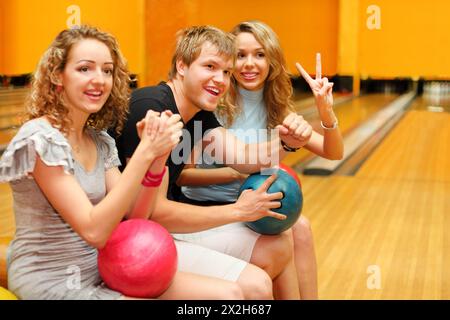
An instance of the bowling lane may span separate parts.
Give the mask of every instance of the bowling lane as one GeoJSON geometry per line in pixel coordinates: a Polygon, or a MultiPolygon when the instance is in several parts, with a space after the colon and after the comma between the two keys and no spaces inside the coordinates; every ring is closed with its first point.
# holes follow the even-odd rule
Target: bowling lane
{"type": "Polygon", "coordinates": [[[450,299],[450,252],[447,247],[450,242],[450,217],[448,213],[450,209],[450,183],[423,181],[410,181],[362,178],[351,176],[333,176],[329,177],[311,176],[301,176],[304,196],[304,206],[302,212],[311,222],[314,234],[318,262],[319,296],[323,299],[450,299]],[[382,281],[380,290],[371,290],[366,284],[377,269],[381,274],[382,281]]]}
{"type": "MultiPolygon", "coordinates": [[[[29,89],[0,89],[0,121],[2,121],[2,118],[9,118],[14,116],[25,111],[25,104],[26,98],[29,92],[29,89]]],[[[4,127],[3,122],[0,127],[4,127]]]]}
{"type": "Polygon", "coordinates": [[[0,130],[3,130],[8,129],[12,127],[18,127],[21,125],[22,111],[21,109],[20,111],[1,114],[0,115],[0,130]]]}
{"type": "MultiPolygon", "coordinates": [[[[18,130],[17,128],[11,128],[11,127],[20,125],[20,115],[24,110],[24,105],[26,97],[29,92],[29,88],[8,89],[10,88],[0,88],[0,155],[9,143],[18,130]]],[[[12,207],[13,204],[10,187],[5,183],[0,185],[0,238],[5,237],[12,237],[15,230],[14,217],[12,207]]]]}
{"type": "Polygon", "coordinates": [[[13,212],[13,202],[11,190],[9,184],[0,184],[0,237],[11,237],[14,235],[15,227],[15,218],[13,212]]]}
{"type": "Polygon", "coordinates": [[[449,299],[450,295],[450,255],[448,251],[450,219],[448,213],[450,209],[450,167],[450,146],[448,142],[450,137],[450,112],[435,112],[445,104],[430,104],[428,97],[420,97],[412,103],[411,108],[366,161],[355,176],[333,176],[329,177],[301,176],[304,193],[304,207],[302,213],[310,219],[317,242],[316,247],[318,259],[319,293],[323,299],[449,299]],[[368,279],[374,270],[379,270],[382,278],[381,288],[377,290],[368,290],[368,279]]]}
{"type": "Polygon", "coordinates": [[[11,105],[23,104],[24,101],[30,90],[30,89],[26,88],[10,89],[6,89],[2,88],[4,89],[0,89],[0,107],[11,105]]]}
{"type": "Polygon", "coordinates": [[[418,110],[434,112],[450,112],[450,95],[446,96],[430,95],[424,95],[417,98],[413,103],[410,108],[414,110],[418,110]]]}
{"type": "MultiPolygon", "coordinates": [[[[369,94],[354,98],[345,102],[335,105],[334,110],[339,122],[339,126],[341,131],[344,135],[350,130],[357,126],[362,122],[366,120],[375,113],[396,99],[400,95],[394,94],[369,94]]],[[[304,149],[288,155],[283,159],[283,163],[292,166],[307,159],[313,155],[308,151],[304,149]]],[[[314,129],[321,133],[322,131],[320,120],[317,112],[315,109],[314,112],[309,112],[304,114],[305,119],[310,122],[314,129]]],[[[300,110],[298,114],[303,114],[300,110]]]]}
{"type": "Polygon", "coordinates": [[[413,102],[411,109],[390,133],[381,144],[365,162],[357,173],[357,177],[391,179],[450,182],[450,143],[450,125],[450,112],[434,112],[432,111],[448,109],[449,105],[444,106],[430,104],[431,100],[425,97],[420,97],[413,102]]]}
{"type": "Polygon", "coordinates": [[[25,101],[27,96],[29,92],[29,88],[8,89],[2,88],[0,91],[0,154],[15,134],[17,132],[17,128],[20,126],[21,122],[25,109],[25,101]]]}

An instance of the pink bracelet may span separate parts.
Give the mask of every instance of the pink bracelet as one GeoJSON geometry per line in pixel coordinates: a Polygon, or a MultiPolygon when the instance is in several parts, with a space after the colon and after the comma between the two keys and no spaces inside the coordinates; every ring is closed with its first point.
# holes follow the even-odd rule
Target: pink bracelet
{"type": "Polygon", "coordinates": [[[161,185],[162,179],[163,178],[166,171],[166,167],[165,166],[163,170],[160,174],[156,174],[156,175],[151,173],[150,170],[147,171],[141,183],[143,186],[148,187],[157,187],[161,185]]]}

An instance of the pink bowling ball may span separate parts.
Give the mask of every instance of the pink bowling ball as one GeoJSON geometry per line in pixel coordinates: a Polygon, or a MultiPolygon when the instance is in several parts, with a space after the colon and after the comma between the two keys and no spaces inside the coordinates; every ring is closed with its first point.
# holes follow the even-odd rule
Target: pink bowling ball
{"type": "Polygon", "coordinates": [[[99,274],[108,287],[130,297],[154,298],[160,295],[169,287],[177,269],[177,253],[175,244],[172,237],[167,230],[160,225],[152,221],[144,219],[131,219],[120,223],[118,227],[114,230],[104,248],[99,250],[98,259],[99,274]]]}

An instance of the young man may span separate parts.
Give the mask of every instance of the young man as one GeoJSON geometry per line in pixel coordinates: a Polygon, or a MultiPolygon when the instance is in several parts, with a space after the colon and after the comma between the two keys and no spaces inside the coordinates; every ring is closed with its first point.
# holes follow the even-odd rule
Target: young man
{"type": "MultiPolygon", "coordinates": [[[[298,298],[298,289],[293,261],[291,235],[287,232],[278,236],[266,236],[260,235],[244,227],[227,229],[217,228],[224,225],[257,220],[267,215],[280,219],[285,217],[270,210],[281,206],[277,200],[283,196],[279,193],[271,194],[265,193],[276,177],[271,175],[260,189],[243,193],[234,204],[203,207],[176,202],[180,192],[176,182],[194,146],[200,141],[204,148],[210,143],[214,144],[214,155],[218,161],[225,159],[227,165],[241,172],[248,173],[256,172],[268,166],[258,157],[254,163],[242,163],[240,156],[250,160],[255,146],[243,143],[220,125],[213,113],[220,100],[229,88],[235,57],[235,45],[233,36],[209,25],[185,29],[179,35],[168,82],[152,87],[141,88],[133,92],[130,104],[130,114],[122,134],[117,140],[117,144],[122,163],[126,163],[133,153],[139,141],[135,128],[137,123],[150,108],[158,113],[168,109],[175,114],[180,114],[184,125],[183,140],[167,162],[168,170],[162,184],[152,219],[160,223],[173,233],[191,233],[212,229],[212,235],[194,243],[222,252],[261,267],[274,279],[275,297],[280,298],[298,298]]],[[[277,136],[271,140],[259,144],[256,149],[267,151],[269,159],[279,159],[285,156],[287,150],[299,148],[307,143],[311,134],[310,126],[301,117],[291,113],[278,127],[281,140],[277,136]]],[[[201,257],[207,264],[214,264],[213,268],[217,267],[218,262],[201,257]]],[[[185,271],[203,273],[199,270],[187,268],[185,271]]]]}

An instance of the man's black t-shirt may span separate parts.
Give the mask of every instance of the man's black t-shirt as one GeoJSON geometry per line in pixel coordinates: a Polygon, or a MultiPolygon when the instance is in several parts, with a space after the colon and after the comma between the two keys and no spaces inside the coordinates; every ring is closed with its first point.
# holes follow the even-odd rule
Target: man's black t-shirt
{"type": "MultiPolygon", "coordinates": [[[[131,157],[140,141],[136,128],[136,123],[144,118],[149,109],[159,112],[170,110],[174,114],[179,114],[175,99],[171,89],[166,83],[161,82],[158,86],[146,87],[133,91],[130,102],[130,110],[129,115],[121,135],[115,139],[118,150],[120,159],[123,165],[126,163],[126,159],[131,157]]],[[[189,159],[190,152],[197,141],[204,136],[205,131],[221,126],[212,112],[201,110],[188,122],[184,123],[182,140],[178,146],[168,158],[167,163],[169,170],[169,183],[167,195],[170,200],[178,200],[181,192],[180,188],[175,184],[178,178],[185,165],[187,159],[189,159]],[[196,121],[201,121],[201,130],[199,130],[200,122],[194,126],[196,121]],[[194,132],[195,126],[199,132],[194,132]],[[185,142],[190,140],[190,144],[185,142]],[[182,151],[189,151],[185,153],[182,151]],[[179,149],[178,147],[184,147],[179,149]],[[184,161],[179,160],[184,159],[184,161]]]]}

